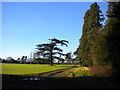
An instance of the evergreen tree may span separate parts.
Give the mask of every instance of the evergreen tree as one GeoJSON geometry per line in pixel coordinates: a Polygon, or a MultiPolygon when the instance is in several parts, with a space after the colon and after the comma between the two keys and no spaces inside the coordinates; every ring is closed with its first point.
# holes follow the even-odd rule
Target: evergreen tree
{"type": "Polygon", "coordinates": [[[107,40],[107,44],[109,52],[108,55],[107,59],[111,61],[112,61],[113,65],[113,67],[120,71],[120,2],[109,2],[108,7],[108,9],[107,13],[108,19],[106,23],[106,27],[105,28],[107,33],[106,35],[107,39],[105,40],[107,40]]]}
{"type": "Polygon", "coordinates": [[[96,39],[97,37],[98,39],[97,35],[100,31],[100,30],[102,27],[101,21],[105,20],[104,19],[103,14],[102,16],[102,12],[99,8],[98,4],[96,3],[95,3],[91,5],[89,10],[85,13],[84,22],[82,34],[82,36],[80,40],[80,44],[76,52],[78,55],[78,57],[83,66],[92,66],[94,63],[94,65],[97,64],[95,53],[96,53],[95,50],[97,44],[96,39]]]}
{"type": "MultiPolygon", "coordinates": [[[[50,61],[50,65],[53,65],[53,61],[54,59],[63,60],[61,57],[55,55],[57,54],[61,56],[61,55],[65,55],[62,53],[63,50],[57,47],[57,44],[59,44],[67,46],[66,42],[67,43],[69,42],[65,40],[59,40],[55,38],[51,39],[49,39],[50,41],[50,43],[35,45],[37,46],[36,50],[37,49],[39,50],[35,53],[39,55],[41,55],[39,54],[44,55],[42,56],[50,61]]],[[[39,58],[41,59],[40,56],[39,58]]]]}

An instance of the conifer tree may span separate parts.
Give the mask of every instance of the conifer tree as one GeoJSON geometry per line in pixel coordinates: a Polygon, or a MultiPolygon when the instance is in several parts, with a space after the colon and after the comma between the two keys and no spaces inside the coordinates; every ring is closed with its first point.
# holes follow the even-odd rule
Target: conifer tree
{"type": "Polygon", "coordinates": [[[84,22],[82,34],[82,36],[80,40],[80,44],[78,48],[77,49],[76,53],[78,54],[78,57],[80,61],[83,66],[92,66],[92,65],[97,63],[95,57],[95,47],[97,43],[96,41],[97,33],[99,33],[101,28],[102,28],[101,20],[102,22],[104,19],[103,14],[102,16],[102,12],[99,7],[97,3],[95,3],[91,5],[89,10],[85,13],[84,22]]]}
{"type": "Polygon", "coordinates": [[[106,27],[105,28],[107,33],[106,34],[107,40],[106,38],[107,42],[107,45],[109,50],[108,53],[109,51],[107,58],[108,60],[112,61],[113,67],[120,71],[120,2],[109,2],[108,6],[108,10],[107,13],[108,19],[106,23],[106,27]]]}
{"type": "MultiPolygon", "coordinates": [[[[69,46],[67,45],[68,41],[64,40],[59,40],[55,38],[52,39],[48,39],[50,40],[50,43],[48,43],[36,45],[37,46],[36,50],[37,49],[39,50],[35,53],[39,55],[41,54],[50,61],[50,65],[54,65],[53,64],[54,59],[59,59],[64,60],[60,57],[55,55],[57,54],[61,56],[62,55],[66,55],[62,53],[64,51],[56,46],[59,44],[61,45],[64,46],[62,45],[69,46]]],[[[41,58],[40,57],[40,59],[41,59],[41,58]]]]}

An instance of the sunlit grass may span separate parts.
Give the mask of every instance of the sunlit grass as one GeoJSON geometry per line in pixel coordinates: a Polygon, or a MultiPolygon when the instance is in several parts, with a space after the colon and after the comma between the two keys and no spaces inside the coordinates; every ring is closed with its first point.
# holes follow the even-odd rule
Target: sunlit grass
{"type": "Polygon", "coordinates": [[[89,68],[87,67],[80,67],[82,66],[74,68],[73,68],[69,70],[56,75],[56,77],[80,77],[87,76],[91,76],[91,73],[89,68]]]}
{"type": "Polygon", "coordinates": [[[72,72],[75,74],[75,77],[86,76],[91,76],[91,74],[89,68],[85,67],[78,67],[77,69],[72,72]]]}
{"type": "Polygon", "coordinates": [[[72,67],[74,65],[56,65],[52,66],[44,64],[8,64],[2,63],[2,73],[0,71],[0,74],[5,74],[16,75],[32,74],[37,73],[42,73],[51,71],[56,70],[68,68],[72,67]]]}

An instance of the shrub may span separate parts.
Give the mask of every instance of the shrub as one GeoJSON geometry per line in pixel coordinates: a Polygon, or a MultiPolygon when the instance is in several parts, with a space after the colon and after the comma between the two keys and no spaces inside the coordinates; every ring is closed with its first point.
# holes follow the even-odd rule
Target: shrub
{"type": "Polygon", "coordinates": [[[92,76],[103,77],[107,77],[111,76],[113,71],[112,66],[92,66],[94,67],[90,67],[90,71],[92,76]]]}

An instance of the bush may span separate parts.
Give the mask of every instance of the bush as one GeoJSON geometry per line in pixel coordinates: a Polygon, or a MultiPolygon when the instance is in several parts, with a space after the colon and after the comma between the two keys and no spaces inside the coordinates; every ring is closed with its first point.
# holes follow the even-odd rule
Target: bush
{"type": "Polygon", "coordinates": [[[103,77],[110,77],[111,76],[113,71],[112,66],[92,66],[94,67],[90,67],[90,71],[92,75],[92,76],[103,77]]]}

